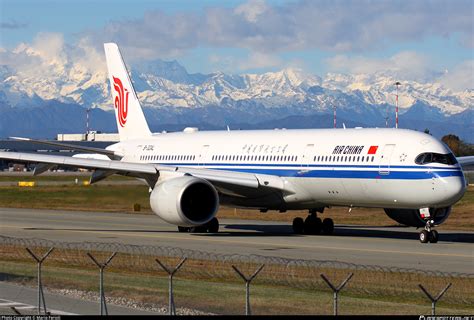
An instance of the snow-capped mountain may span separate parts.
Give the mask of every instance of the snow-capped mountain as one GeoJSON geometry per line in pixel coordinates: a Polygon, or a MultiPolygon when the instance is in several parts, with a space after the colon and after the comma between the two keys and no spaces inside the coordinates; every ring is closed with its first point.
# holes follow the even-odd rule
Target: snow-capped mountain
{"type": "MultiPolygon", "coordinates": [[[[386,74],[356,75],[328,74],[323,78],[290,68],[275,73],[231,75],[222,73],[204,74],[190,74],[178,62],[158,60],[130,66],[131,75],[138,95],[149,116],[159,123],[181,123],[192,119],[194,123],[204,122],[219,125],[237,123],[241,125],[281,119],[291,116],[332,113],[333,106],[338,107],[338,116],[361,124],[384,126],[385,116],[395,103],[396,88],[394,84],[397,80],[386,74]]],[[[104,68],[95,71],[67,59],[61,63],[56,62],[47,67],[47,72],[39,73],[0,66],[0,108],[12,112],[32,108],[47,108],[56,102],[63,106],[75,105],[87,108],[91,107],[109,111],[114,110],[107,78],[104,68]]],[[[424,120],[443,121],[455,115],[457,119],[468,117],[467,124],[473,127],[474,90],[454,92],[438,83],[422,83],[414,81],[402,81],[399,91],[400,112],[411,119],[419,118],[418,124],[424,120]]],[[[56,107],[54,113],[62,109],[56,107]]]]}
{"type": "MultiPolygon", "coordinates": [[[[322,111],[337,103],[340,98],[346,95],[370,105],[393,105],[395,101],[395,88],[394,84],[397,80],[381,73],[369,75],[364,74],[354,75],[335,74],[329,73],[322,79],[317,76],[308,74],[298,69],[289,69],[261,74],[228,75],[223,73],[205,74],[190,74],[176,61],[167,62],[158,60],[152,62],[131,66],[132,77],[142,103],[148,107],[200,107],[221,105],[229,100],[237,101],[253,100],[266,107],[284,107],[295,105],[322,111]]],[[[79,64],[68,62],[64,65],[54,64],[46,75],[17,72],[5,66],[0,66],[0,89],[7,101],[3,101],[14,107],[40,103],[41,100],[55,100],[65,103],[76,103],[83,106],[101,108],[109,111],[112,107],[105,70],[90,72],[79,64]]],[[[399,89],[399,105],[402,110],[407,110],[418,102],[422,102],[435,108],[447,115],[456,114],[474,106],[474,89],[461,92],[454,92],[438,83],[421,83],[414,81],[403,81],[399,89]]]]}

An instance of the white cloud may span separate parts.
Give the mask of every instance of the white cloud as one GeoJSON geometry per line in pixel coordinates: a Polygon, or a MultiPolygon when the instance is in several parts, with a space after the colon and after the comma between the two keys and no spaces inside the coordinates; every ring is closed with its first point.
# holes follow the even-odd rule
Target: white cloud
{"type": "Polygon", "coordinates": [[[437,80],[442,84],[457,91],[462,90],[469,89],[474,90],[474,60],[467,60],[454,67],[452,70],[448,70],[437,80]]]}
{"type": "Polygon", "coordinates": [[[95,85],[106,86],[105,59],[103,52],[98,52],[87,38],[83,38],[73,45],[66,44],[62,34],[56,33],[39,33],[31,44],[22,43],[12,50],[8,50],[3,47],[0,51],[0,58],[1,64],[7,66],[13,73],[5,73],[4,76],[10,77],[4,84],[12,86],[11,90],[20,92],[24,91],[30,94],[34,93],[44,99],[60,99],[80,88],[85,89],[95,85]]]}
{"type": "Polygon", "coordinates": [[[360,56],[351,57],[344,55],[337,55],[326,60],[327,65],[329,70],[333,72],[339,72],[353,74],[371,74],[380,72],[385,73],[389,73],[400,79],[419,80],[426,80],[433,77],[434,71],[430,67],[429,58],[421,54],[411,51],[404,51],[387,58],[371,58],[360,56]]]}
{"type": "Polygon", "coordinates": [[[382,73],[401,80],[415,80],[423,82],[437,82],[454,91],[462,91],[466,89],[474,89],[474,60],[463,61],[450,70],[434,70],[430,61],[429,57],[423,55],[412,51],[403,51],[385,59],[379,58],[369,58],[361,56],[351,57],[344,55],[337,55],[331,58],[326,59],[327,66],[330,72],[335,72],[351,74],[367,74],[382,73]]]}
{"type": "Polygon", "coordinates": [[[199,13],[193,12],[166,14],[160,11],[147,12],[142,19],[109,22],[103,29],[89,34],[97,44],[109,41],[117,41],[130,58],[174,57],[198,46],[233,47],[243,48],[256,52],[274,53],[295,50],[319,49],[339,53],[354,51],[363,52],[377,50],[392,43],[421,40],[427,37],[437,37],[459,34],[465,45],[472,44],[474,25],[472,14],[474,3],[470,0],[449,1],[439,0],[416,1],[404,0],[395,2],[386,0],[374,1],[370,0],[348,1],[302,1],[271,5],[259,0],[251,0],[234,8],[214,7],[208,8],[199,13]]]}
{"type": "Polygon", "coordinates": [[[269,54],[258,52],[252,52],[247,59],[240,61],[239,65],[239,69],[244,71],[251,69],[260,69],[276,67],[282,67],[283,61],[279,57],[269,54]]]}
{"type": "Polygon", "coordinates": [[[237,14],[243,15],[249,22],[253,22],[253,23],[257,22],[258,16],[259,16],[269,9],[269,8],[264,0],[251,0],[235,8],[234,12],[237,14]]]}

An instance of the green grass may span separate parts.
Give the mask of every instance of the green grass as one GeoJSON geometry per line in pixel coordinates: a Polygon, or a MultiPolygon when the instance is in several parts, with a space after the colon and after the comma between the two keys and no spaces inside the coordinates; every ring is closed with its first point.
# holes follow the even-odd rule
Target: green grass
{"type": "MultiPolygon", "coordinates": [[[[0,175],[0,182],[14,182],[23,181],[46,182],[74,182],[76,178],[80,181],[89,181],[90,174],[84,175],[86,174],[72,174],[64,175],[60,174],[56,175],[43,175],[35,176],[31,173],[27,175],[0,175]]],[[[109,177],[108,176],[107,180],[114,181],[132,181],[136,179],[132,178],[118,175],[113,175],[109,177]]]]}
{"type": "MultiPolygon", "coordinates": [[[[235,276],[231,276],[228,280],[211,281],[202,279],[194,280],[187,277],[185,272],[178,272],[175,277],[175,302],[178,307],[194,308],[206,312],[221,314],[243,314],[245,306],[245,287],[243,282],[235,276]]],[[[251,302],[253,314],[332,314],[332,293],[329,289],[325,290],[314,290],[293,288],[284,286],[262,284],[257,281],[251,285],[251,302]]],[[[167,304],[167,297],[168,279],[157,270],[156,274],[152,273],[127,272],[111,268],[105,272],[105,290],[107,296],[131,298],[138,302],[149,303],[167,304]]],[[[430,310],[430,304],[421,292],[413,297],[400,298],[386,296],[382,297],[365,294],[356,294],[343,290],[340,294],[339,310],[341,314],[428,314],[430,310]]],[[[46,263],[43,268],[43,282],[46,287],[55,288],[66,288],[98,292],[98,270],[92,266],[79,268],[52,266],[46,263]]],[[[30,263],[10,261],[1,261],[0,272],[11,275],[14,281],[32,286],[36,284],[35,276],[36,269],[34,264],[30,263]]],[[[456,306],[440,301],[437,307],[439,314],[472,314],[474,309],[473,305],[456,306]]]]}
{"type": "Polygon", "coordinates": [[[25,188],[23,187],[0,187],[0,207],[29,208],[56,209],[95,211],[121,211],[132,212],[134,203],[140,204],[143,211],[150,212],[148,187],[139,185],[107,186],[94,185],[90,186],[54,186],[25,188]]]}

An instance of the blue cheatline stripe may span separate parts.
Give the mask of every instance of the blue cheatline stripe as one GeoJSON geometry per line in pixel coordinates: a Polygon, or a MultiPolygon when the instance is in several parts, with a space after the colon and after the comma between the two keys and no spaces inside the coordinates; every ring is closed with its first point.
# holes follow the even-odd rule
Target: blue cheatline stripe
{"type": "Polygon", "coordinates": [[[423,171],[392,171],[388,174],[380,174],[379,171],[370,171],[334,170],[312,170],[306,171],[278,169],[231,169],[217,168],[220,170],[225,170],[241,172],[265,174],[288,177],[324,178],[335,178],[358,179],[386,179],[409,180],[431,179],[433,176],[438,177],[443,177],[462,176],[462,172],[459,170],[445,171],[439,171],[434,173],[423,171]]]}
{"type": "Polygon", "coordinates": [[[289,167],[293,168],[297,167],[306,168],[344,168],[348,169],[353,168],[371,168],[380,169],[378,168],[387,169],[387,168],[394,169],[402,169],[437,170],[448,170],[450,171],[461,168],[458,166],[440,167],[417,165],[419,166],[398,166],[390,165],[392,166],[368,165],[337,164],[311,164],[309,165],[297,163],[283,163],[279,164],[267,163],[203,163],[203,164],[195,162],[194,163],[188,162],[175,162],[171,163],[156,163],[159,164],[177,166],[193,166],[216,167],[289,167]]]}
{"type": "MultiPolygon", "coordinates": [[[[228,164],[224,165],[208,164],[204,164],[199,166],[195,164],[185,163],[163,163],[164,165],[181,166],[204,167],[208,169],[226,170],[230,171],[272,175],[284,177],[328,178],[364,179],[385,179],[408,180],[417,180],[446,177],[459,177],[463,176],[462,170],[451,168],[443,168],[443,170],[433,170],[429,167],[417,166],[419,167],[408,166],[404,167],[400,166],[396,167],[392,167],[389,169],[398,168],[415,168],[420,169],[417,171],[392,171],[388,174],[381,174],[379,171],[379,166],[361,166],[364,168],[378,170],[351,170],[345,166],[346,170],[323,170],[311,169],[311,167],[303,167],[295,169],[298,165],[288,166],[291,168],[272,168],[267,165],[252,164],[253,168],[234,168],[237,166],[244,166],[240,164],[228,164]]],[[[388,170],[388,167],[381,167],[381,170],[388,170]]],[[[279,167],[285,167],[280,164],[279,167]]]]}

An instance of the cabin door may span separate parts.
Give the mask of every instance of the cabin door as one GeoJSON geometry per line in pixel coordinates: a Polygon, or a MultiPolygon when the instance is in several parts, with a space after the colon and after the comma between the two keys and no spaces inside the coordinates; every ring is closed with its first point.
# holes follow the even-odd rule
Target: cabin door
{"type": "Polygon", "coordinates": [[[395,144],[386,144],[383,149],[380,160],[379,165],[379,174],[382,175],[389,175],[390,173],[390,168],[391,158],[395,148],[395,144]]]}

